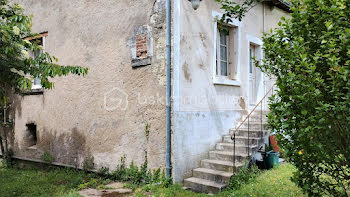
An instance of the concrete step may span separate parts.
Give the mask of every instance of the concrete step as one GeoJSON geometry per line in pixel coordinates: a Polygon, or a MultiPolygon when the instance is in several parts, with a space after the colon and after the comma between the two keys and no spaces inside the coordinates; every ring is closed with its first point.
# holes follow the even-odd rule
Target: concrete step
{"type": "Polygon", "coordinates": [[[237,171],[234,169],[238,169],[244,165],[242,163],[237,162],[235,167],[233,164],[233,161],[226,161],[210,159],[206,159],[201,161],[201,167],[203,168],[207,168],[215,170],[229,172],[234,173],[232,172],[237,171]]]}
{"type": "MultiPolygon", "coordinates": [[[[229,151],[233,152],[233,148],[234,144],[232,143],[217,143],[216,146],[216,150],[225,151],[229,151]]],[[[236,148],[236,153],[246,153],[244,154],[248,153],[248,146],[246,145],[236,145],[235,150],[236,148]]],[[[258,146],[250,146],[249,151],[249,152],[253,152],[254,150],[254,152],[258,150],[258,146]]]]}
{"type": "MultiPolygon", "coordinates": [[[[236,145],[248,145],[248,137],[244,136],[236,136],[236,145]]],[[[250,137],[249,140],[249,145],[252,146],[257,146],[259,142],[260,143],[263,143],[264,140],[260,138],[254,137],[250,137]]],[[[233,143],[233,140],[231,139],[231,135],[225,135],[224,137],[223,135],[223,139],[222,142],[225,143],[233,143]]]]}
{"type": "Polygon", "coordinates": [[[262,112],[263,115],[269,115],[267,114],[271,111],[267,110],[263,110],[261,111],[258,107],[252,114],[252,116],[260,116],[262,112]]]}
{"type": "Polygon", "coordinates": [[[233,173],[221,171],[205,168],[198,168],[193,170],[193,175],[194,177],[203,179],[213,181],[217,183],[224,183],[224,184],[228,183],[233,173]]]}
{"type": "MultiPolygon", "coordinates": [[[[253,114],[255,115],[251,115],[249,118],[249,121],[253,121],[257,121],[255,122],[261,121],[261,118],[263,122],[267,122],[268,118],[267,115],[263,114],[262,119],[260,114],[253,114]]],[[[246,118],[248,115],[244,115],[243,117],[242,115],[241,121],[244,121],[245,120],[248,121],[248,120],[246,120],[246,118]]]]}
{"type": "Polygon", "coordinates": [[[249,131],[248,133],[248,129],[242,128],[238,130],[237,131],[234,129],[230,129],[230,135],[233,135],[233,132],[236,131],[236,138],[238,136],[245,136],[247,137],[249,133],[249,135],[250,137],[254,137],[259,138],[267,136],[269,133],[269,131],[268,130],[264,130],[262,131],[259,129],[249,129],[249,131]]]}
{"type": "Polygon", "coordinates": [[[226,186],[226,184],[218,183],[217,183],[213,181],[203,179],[194,177],[190,177],[192,178],[185,179],[184,182],[184,186],[190,188],[191,188],[191,190],[198,192],[213,193],[217,193],[222,191],[226,186]]]}
{"type": "MultiPolygon", "coordinates": [[[[217,160],[228,161],[233,162],[233,152],[229,151],[210,151],[209,154],[209,159],[217,160]]],[[[235,156],[236,162],[241,162],[241,163],[246,159],[248,158],[248,154],[246,153],[247,154],[237,153],[237,151],[235,156]]],[[[252,155],[252,152],[250,152],[250,155],[252,155]]]]}
{"type": "MultiPolygon", "coordinates": [[[[262,123],[259,121],[253,121],[255,122],[249,121],[249,128],[253,130],[259,130],[264,129],[262,130],[267,130],[268,125],[266,121],[263,121],[262,123]]],[[[247,129],[248,127],[248,121],[244,122],[243,124],[240,122],[237,123],[235,128],[238,128],[240,125],[240,129],[247,129]]]]}

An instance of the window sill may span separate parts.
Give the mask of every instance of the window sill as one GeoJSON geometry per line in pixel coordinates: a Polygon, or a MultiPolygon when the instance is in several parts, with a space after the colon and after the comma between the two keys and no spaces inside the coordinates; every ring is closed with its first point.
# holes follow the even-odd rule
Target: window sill
{"type": "Polygon", "coordinates": [[[237,80],[233,80],[226,77],[219,76],[215,76],[213,81],[214,85],[221,85],[234,86],[238,86],[238,88],[241,84],[241,82],[237,80]]]}
{"type": "Polygon", "coordinates": [[[44,93],[44,89],[42,88],[34,88],[36,89],[32,89],[28,91],[22,92],[23,95],[42,95],[44,93]]]}
{"type": "Polygon", "coordinates": [[[37,150],[37,146],[35,145],[29,147],[26,149],[31,150],[37,150]]]}

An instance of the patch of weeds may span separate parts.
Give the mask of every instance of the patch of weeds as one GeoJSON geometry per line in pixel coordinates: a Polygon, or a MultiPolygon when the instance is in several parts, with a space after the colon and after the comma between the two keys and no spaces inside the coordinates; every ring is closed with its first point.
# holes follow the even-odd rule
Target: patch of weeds
{"type": "Polygon", "coordinates": [[[93,188],[95,189],[101,184],[99,179],[93,178],[92,177],[89,181],[79,185],[78,187],[80,191],[82,189],[93,188]]]}
{"type": "Polygon", "coordinates": [[[109,169],[110,168],[104,167],[100,167],[102,168],[98,169],[97,174],[101,177],[105,178],[109,178],[111,175],[109,169]]]}
{"type": "Polygon", "coordinates": [[[6,153],[5,155],[4,153],[2,160],[1,159],[2,167],[9,168],[14,167],[16,164],[16,162],[14,158],[13,157],[14,153],[12,149],[9,149],[6,153]]]}
{"type": "Polygon", "coordinates": [[[239,172],[232,176],[227,186],[227,189],[225,190],[236,190],[241,188],[241,186],[246,184],[252,181],[261,174],[262,171],[258,169],[259,168],[255,165],[250,166],[252,167],[248,167],[245,165],[241,168],[240,168],[239,172]]]}
{"type": "Polygon", "coordinates": [[[139,187],[139,185],[130,183],[127,183],[122,186],[125,188],[135,190],[139,187]]]}
{"type": "Polygon", "coordinates": [[[94,157],[92,156],[87,156],[89,157],[85,157],[83,163],[83,165],[82,166],[84,171],[92,171],[90,170],[94,169],[94,164],[95,166],[94,161],[94,157]]]}
{"type": "Polygon", "coordinates": [[[133,185],[144,185],[153,183],[157,183],[161,184],[165,187],[171,184],[171,179],[167,179],[166,175],[165,177],[165,172],[160,169],[154,170],[148,170],[148,165],[147,152],[146,154],[144,163],[140,166],[140,168],[136,166],[132,161],[128,168],[125,161],[126,157],[125,156],[121,157],[120,163],[117,167],[116,170],[111,173],[111,179],[113,180],[127,182],[133,185]]]}
{"type": "Polygon", "coordinates": [[[40,157],[40,159],[46,163],[51,164],[54,162],[55,158],[47,152],[44,152],[40,157]]]}
{"type": "Polygon", "coordinates": [[[81,197],[81,196],[77,191],[73,190],[68,193],[64,193],[59,195],[61,197],[81,197]]]}
{"type": "Polygon", "coordinates": [[[116,188],[113,187],[104,185],[100,185],[96,188],[99,190],[111,190],[116,188]]]}

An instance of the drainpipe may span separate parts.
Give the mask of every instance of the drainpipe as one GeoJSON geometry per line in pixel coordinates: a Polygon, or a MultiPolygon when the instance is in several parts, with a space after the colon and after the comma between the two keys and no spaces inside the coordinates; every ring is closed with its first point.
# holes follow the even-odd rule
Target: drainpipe
{"type": "Polygon", "coordinates": [[[166,139],[166,174],[167,178],[171,178],[171,0],[166,0],[166,29],[167,27],[166,36],[166,49],[167,53],[166,68],[166,77],[167,81],[166,90],[166,139]]]}

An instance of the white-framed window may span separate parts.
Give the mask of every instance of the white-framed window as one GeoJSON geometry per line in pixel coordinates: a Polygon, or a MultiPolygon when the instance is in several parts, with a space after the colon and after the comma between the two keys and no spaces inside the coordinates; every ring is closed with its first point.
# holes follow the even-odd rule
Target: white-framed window
{"type": "Polygon", "coordinates": [[[225,33],[227,32],[221,31],[221,32],[218,30],[217,46],[216,64],[216,68],[217,72],[216,75],[224,76],[228,76],[229,52],[229,36],[225,33]]]}
{"type": "Polygon", "coordinates": [[[259,53],[260,49],[260,46],[252,43],[250,43],[249,50],[249,73],[252,74],[255,68],[256,64],[259,65],[260,65],[260,57],[259,53]]]}
{"type": "MultiPolygon", "coordinates": [[[[35,58],[45,51],[45,42],[46,36],[49,34],[46,32],[44,32],[35,37],[31,38],[25,38],[31,42],[35,42],[38,45],[42,47],[42,49],[39,49],[35,51],[32,51],[28,54],[30,54],[32,58],[35,58]]],[[[41,82],[40,78],[36,78],[32,81],[32,85],[31,89],[35,91],[36,90],[42,90],[41,82]]]]}
{"type": "Polygon", "coordinates": [[[240,60],[239,56],[240,52],[240,21],[233,19],[229,24],[219,25],[217,21],[222,15],[222,14],[213,11],[214,25],[214,48],[213,79],[213,83],[217,85],[225,85],[240,86],[240,60]]]}
{"type": "Polygon", "coordinates": [[[262,48],[263,44],[262,40],[260,38],[249,35],[246,35],[247,45],[247,71],[249,83],[248,84],[248,91],[249,105],[250,107],[254,107],[259,100],[260,99],[261,99],[264,94],[265,90],[264,83],[264,78],[263,74],[258,67],[261,63],[263,59],[263,52],[262,48]]]}

